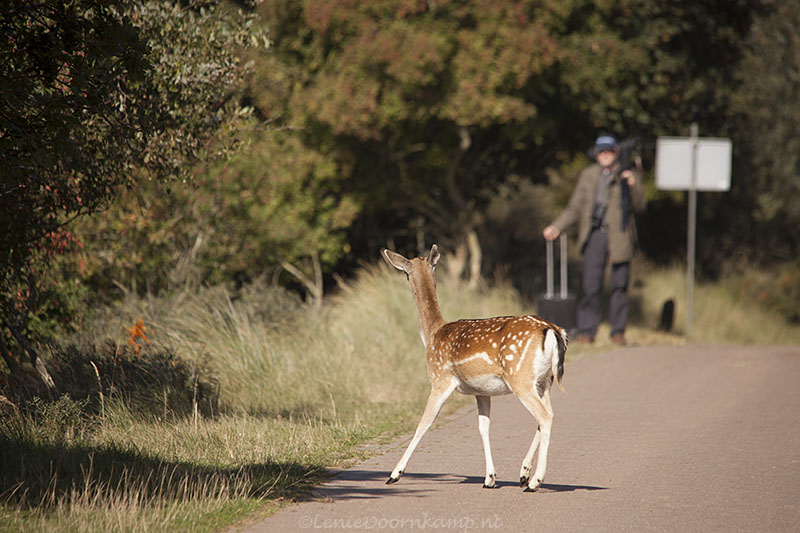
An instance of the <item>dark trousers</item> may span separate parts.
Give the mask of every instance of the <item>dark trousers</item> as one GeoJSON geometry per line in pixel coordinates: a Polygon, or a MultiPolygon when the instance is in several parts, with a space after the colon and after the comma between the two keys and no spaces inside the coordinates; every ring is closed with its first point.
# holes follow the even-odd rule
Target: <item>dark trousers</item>
{"type": "MultiPolygon", "coordinates": [[[[598,229],[590,234],[583,252],[584,261],[582,279],[583,296],[579,304],[577,322],[579,334],[594,338],[602,318],[602,292],[605,267],[608,260],[608,233],[598,229]]],[[[626,329],[628,304],[627,291],[630,272],[630,262],[611,264],[611,296],[609,304],[609,321],[611,325],[611,335],[622,334],[626,329]]]]}

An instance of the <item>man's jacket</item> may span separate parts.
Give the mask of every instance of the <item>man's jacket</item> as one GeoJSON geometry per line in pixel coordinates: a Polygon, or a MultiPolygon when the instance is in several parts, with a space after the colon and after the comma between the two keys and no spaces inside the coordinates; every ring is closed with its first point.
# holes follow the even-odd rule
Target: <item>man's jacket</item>
{"type": "MultiPolygon", "coordinates": [[[[636,186],[629,187],[627,217],[627,222],[623,229],[622,189],[618,167],[608,189],[608,206],[605,219],[607,227],[609,244],[609,258],[612,264],[630,261],[634,254],[637,242],[636,228],[634,214],[643,212],[646,207],[646,200],[640,179],[637,175],[636,186]]],[[[592,209],[595,201],[597,185],[601,170],[600,164],[593,164],[582,171],[575,188],[566,208],[555,220],[552,224],[562,232],[578,221],[578,245],[582,252],[592,229],[592,209]]]]}

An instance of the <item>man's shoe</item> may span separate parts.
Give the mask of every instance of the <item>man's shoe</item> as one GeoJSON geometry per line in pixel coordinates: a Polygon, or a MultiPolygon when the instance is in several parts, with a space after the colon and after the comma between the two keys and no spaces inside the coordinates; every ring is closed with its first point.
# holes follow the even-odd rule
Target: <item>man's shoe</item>
{"type": "Polygon", "coordinates": [[[582,345],[589,344],[593,344],[594,342],[594,338],[586,334],[579,334],[576,339],[575,342],[582,345]]]}
{"type": "Polygon", "coordinates": [[[627,344],[624,334],[620,333],[619,333],[612,335],[611,339],[612,343],[618,346],[626,346],[627,344]]]}

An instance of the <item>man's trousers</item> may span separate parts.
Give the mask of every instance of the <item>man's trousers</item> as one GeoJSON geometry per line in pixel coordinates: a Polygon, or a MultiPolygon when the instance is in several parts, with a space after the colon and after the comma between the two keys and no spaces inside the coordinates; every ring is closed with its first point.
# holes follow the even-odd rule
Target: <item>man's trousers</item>
{"type": "MultiPolygon", "coordinates": [[[[599,228],[592,231],[583,250],[583,264],[582,281],[583,295],[578,308],[577,324],[579,334],[594,339],[599,325],[602,319],[602,298],[603,280],[606,264],[608,260],[608,232],[599,228]]],[[[624,262],[611,264],[611,295],[609,305],[609,321],[611,325],[611,335],[623,334],[626,328],[628,307],[627,291],[630,273],[630,262],[624,262]]]]}

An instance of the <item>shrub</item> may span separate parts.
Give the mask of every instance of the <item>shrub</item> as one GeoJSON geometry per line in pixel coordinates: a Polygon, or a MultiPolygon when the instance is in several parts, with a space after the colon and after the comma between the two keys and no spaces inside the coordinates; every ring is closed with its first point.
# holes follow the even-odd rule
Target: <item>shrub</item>
{"type": "Polygon", "coordinates": [[[59,398],[53,405],[57,413],[62,405],[58,403],[68,399],[77,403],[86,414],[101,414],[107,402],[121,403],[134,414],[167,417],[180,417],[192,414],[196,406],[198,414],[211,415],[218,410],[219,387],[216,381],[203,366],[186,361],[167,348],[145,349],[138,353],[129,346],[120,346],[110,340],[99,346],[88,342],[76,342],[50,346],[48,366],[56,386],[52,395],[37,387],[13,388],[7,385],[3,392],[9,399],[20,405],[33,404],[33,413],[48,408],[44,398],[55,396],[59,398]]]}

